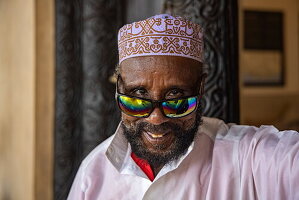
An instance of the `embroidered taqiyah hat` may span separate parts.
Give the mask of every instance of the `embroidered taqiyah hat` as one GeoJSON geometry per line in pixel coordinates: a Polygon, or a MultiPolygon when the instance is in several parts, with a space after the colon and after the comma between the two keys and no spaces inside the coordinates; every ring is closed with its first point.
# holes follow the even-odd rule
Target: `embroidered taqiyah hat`
{"type": "Polygon", "coordinates": [[[141,21],[125,25],[119,30],[118,35],[119,64],[125,59],[133,57],[153,55],[169,55],[187,57],[202,62],[203,60],[203,32],[201,26],[186,19],[178,16],[173,16],[166,14],[160,14],[141,21]]]}

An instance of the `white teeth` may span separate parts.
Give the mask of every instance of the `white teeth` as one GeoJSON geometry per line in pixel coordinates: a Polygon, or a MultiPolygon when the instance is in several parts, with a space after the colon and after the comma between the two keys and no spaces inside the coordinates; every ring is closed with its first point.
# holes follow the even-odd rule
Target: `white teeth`
{"type": "Polygon", "coordinates": [[[163,137],[163,134],[152,134],[150,135],[154,138],[159,138],[163,137]]]}
{"type": "Polygon", "coordinates": [[[162,137],[164,136],[162,134],[156,135],[157,134],[152,134],[153,138],[157,138],[162,137]]]}

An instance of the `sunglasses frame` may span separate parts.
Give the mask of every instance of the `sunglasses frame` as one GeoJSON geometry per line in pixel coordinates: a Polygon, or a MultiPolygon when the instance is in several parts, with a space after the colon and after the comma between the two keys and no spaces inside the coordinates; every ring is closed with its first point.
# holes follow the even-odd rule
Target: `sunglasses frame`
{"type": "Polygon", "coordinates": [[[196,109],[197,111],[200,95],[186,96],[179,98],[170,99],[154,100],[144,98],[133,96],[128,95],[117,92],[116,91],[115,97],[118,106],[121,111],[127,115],[139,118],[145,118],[149,117],[154,110],[155,108],[159,108],[162,114],[167,118],[181,118],[189,115],[195,111],[196,109]],[[188,99],[189,98],[196,98],[196,106],[194,110],[186,115],[178,117],[170,117],[166,115],[163,109],[162,103],[164,102],[171,101],[188,99]],[[152,104],[151,109],[151,111],[145,116],[135,116],[127,113],[122,110],[119,104],[119,100],[117,99],[121,96],[138,99],[150,102],[152,104]]]}

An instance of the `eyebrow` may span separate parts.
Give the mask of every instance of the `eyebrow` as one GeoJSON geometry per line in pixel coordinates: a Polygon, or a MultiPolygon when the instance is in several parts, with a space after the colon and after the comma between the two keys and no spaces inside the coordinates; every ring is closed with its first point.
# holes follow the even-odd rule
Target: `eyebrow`
{"type": "MultiPolygon", "coordinates": [[[[163,89],[163,93],[165,93],[173,89],[176,89],[183,90],[183,92],[188,92],[195,93],[199,91],[200,84],[200,79],[199,79],[195,82],[197,83],[191,84],[193,85],[184,84],[184,81],[182,85],[177,85],[175,84],[170,86],[170,87],[163,89]]],[[[137,88],[144,89],[147,91],[148,91],[147,86],[143,84],[135,84],[125,83],[125,82],[120,74],[119,73],[117,80],[118,86],[117,90],[121,88],[125,91],[129,91],[130,92],[134,89],[139,89],[137,88]]]]}

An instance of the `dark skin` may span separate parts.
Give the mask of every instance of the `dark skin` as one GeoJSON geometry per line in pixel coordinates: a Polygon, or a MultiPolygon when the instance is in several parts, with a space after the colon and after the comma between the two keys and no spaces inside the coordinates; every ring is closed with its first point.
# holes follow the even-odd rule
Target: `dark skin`
{"type": "MultiPolygon", "coordinates": [[[[127,59],[122,62],[120,66],[120,72],[121,80],[119,84],[119,91],[124,94],[155,100],[170,99],[201,94],[203,93],[204,76],[202,74],[202,70],[201,63],[192,59],[174,56],[146,56],[142,57],[136,57],[127,59]]],[[[195,112],[181,118],[168,118],[164,116],[159,108],[155,108],[148,118],[139,118],[130,116],[122,113],[122,119],[125,126],[128,127],[136,126],[136,123],[143,121],[155,125],[159,125],[165,122],[172,122],[184,128],[190,127],[195,121],[195,112]]],[[[143,133],[142,138],[147,149],[154,153],[164,153],[161,151],[167,151],[173,143],[174,138],[170,130],[163,133],[143,133]],[[156,149],[154,144],[163,144],[164,148],[162,149],[156,149]]],[[[151,166],[156,176],[163,166],[151,166]]]]}

